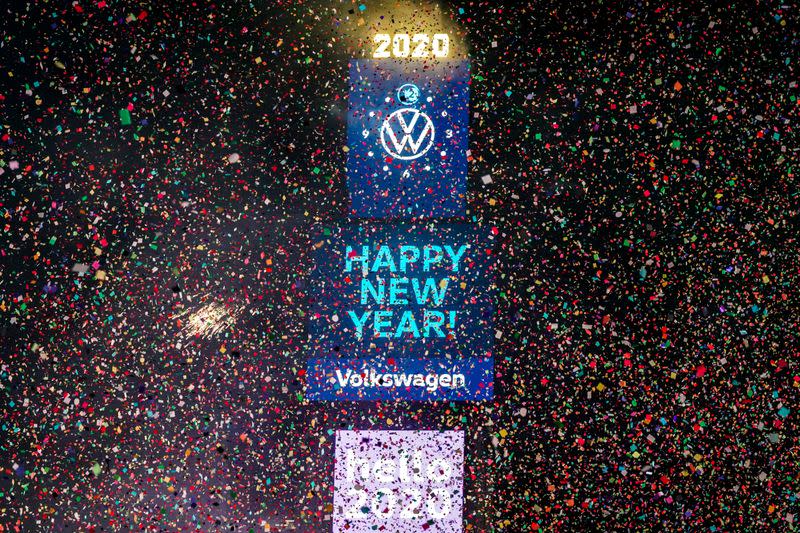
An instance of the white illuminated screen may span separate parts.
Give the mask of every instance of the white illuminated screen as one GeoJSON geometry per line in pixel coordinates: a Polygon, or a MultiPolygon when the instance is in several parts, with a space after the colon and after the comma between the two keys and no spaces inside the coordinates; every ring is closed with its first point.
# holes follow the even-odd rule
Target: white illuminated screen
{"type": "Polygon", "coordinates": [[[417,58],[425,58],[429,57],[442,58],[448,57],[450,41],[448,34],[433,34],[419,33],[411,35],[403,33],[397,33],[393,35],[382,33],[374,35],[374,42],[376,46],[373,56],[375,58],[388,58],[393,57],[404,58],[408,57],[417,58]]]}
{"type": "Polygon", "coordinates": [[[334,486],[333,533],[372,533],[376,531],[395,532],[462,533],[464,438],[464,431],[376,430],[338,430],[336,434],[334,486]]]}

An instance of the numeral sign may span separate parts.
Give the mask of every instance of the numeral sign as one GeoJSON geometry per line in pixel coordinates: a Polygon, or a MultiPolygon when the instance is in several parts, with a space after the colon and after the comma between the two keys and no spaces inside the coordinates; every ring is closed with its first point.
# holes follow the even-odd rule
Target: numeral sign
{"type": "Polygon", "coordinates": [[[405,58],[409,57],[414,58],[445,58],[449,53],[449,36],[445,34],[435,34],[431,36],[424,33],[411,34],[399,33],[393,35],[382,33],[374,35],[375,48],[373,58],[387,58],[394,57],[405,58]]]}

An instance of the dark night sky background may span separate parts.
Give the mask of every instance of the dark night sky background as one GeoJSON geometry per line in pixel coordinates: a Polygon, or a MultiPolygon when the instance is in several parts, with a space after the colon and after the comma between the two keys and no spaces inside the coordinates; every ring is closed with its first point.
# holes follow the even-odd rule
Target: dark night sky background
{"type": "Polygon", "coordinates": [[[798,281],[797,5],[766,1],[708,6],[702,2],[513,3],[479,2],[425,5],[413,13],[416,22],[441,15],[469,46],[473,75],[467,220],[499,230],[496,399],[486,403],[308,403],[302,396],[307,343],[304,315],[312,226],[348,216],[344,154],[348,58],[361,55],[374,21],[394,4],[335,2],[129,2],[80,0],[5,4],[0,67],[0,291],[2,434],[0,441],[0,531],[329,531],[332,497],[333,431],[340,428],[458,428],[467,431],[465,527],[469,531],[691,530],[706,531],[794,531],[800,518],[798,281]],[[120,120],[121,109],[130,109],[131,125],[120,120]]]}

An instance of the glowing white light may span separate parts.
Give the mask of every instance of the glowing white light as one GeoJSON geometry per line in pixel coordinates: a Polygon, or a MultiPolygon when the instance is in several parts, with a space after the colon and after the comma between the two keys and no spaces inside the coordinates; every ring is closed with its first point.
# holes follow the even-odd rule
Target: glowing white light
{"type": "Polygon", "coordinates": [[[245,308],[241,304],[233,303],[229,305],[219,301],[213,301],[195,310],[189,309],[185,310],[175,317],[179,319],[187,317],[181,333],[186,337],[192,337],[197,336],[209,338],[223,331],[234,324],[245,308]]]}

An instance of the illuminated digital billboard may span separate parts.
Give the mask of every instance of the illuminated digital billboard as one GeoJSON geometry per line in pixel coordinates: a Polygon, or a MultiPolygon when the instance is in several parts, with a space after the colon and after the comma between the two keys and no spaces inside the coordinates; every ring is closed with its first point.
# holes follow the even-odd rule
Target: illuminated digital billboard
{"type": "Polygon", "coordinates": [[[315,266],[311,276],[308,326],[311,351],[307,372],[307,394],[311,399],[370,400],[405,399],[428,400],[479,400],[492,398],[494,317],[492,232],[467,224],[436,225],[407,223],[390,225],[360,223],[328,226],[322,230],[314,248],[315,266]]]}
{"type": "Polygon", "coordinates": [[[336,432],[333,519],[333,532],[362,533],[377,531],[425,531],[431,533],[452,533],[462,531],[463,474],[464,464],[464,434],[460,431],[383,431],[366,430],[362,431],[340,431],[336,432]]]}
{"type": "MultiPolygon", "coordinates": [[[[368,218],[453,217],[464,215],[467,171],[469,93],[470,67],[467,61],[443,60],[428,64],[422,62],[397,59],[372,59],[350,61],[350,90],[349,94],[347,178],[354,216],[368,218]]],[[[443,46],[441,39],[434,39],[437,48],[431,50],[431,55],[443,46]]]]}

